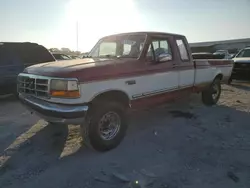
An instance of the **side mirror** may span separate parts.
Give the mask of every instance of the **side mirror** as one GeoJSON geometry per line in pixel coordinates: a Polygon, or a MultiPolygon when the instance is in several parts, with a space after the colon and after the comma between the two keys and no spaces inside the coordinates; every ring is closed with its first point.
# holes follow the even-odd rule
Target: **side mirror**
{"type": "Polygon", "coordinates": [[[160,54],[157,59],[159,61],[157,62],[162,62],[171,61],[172,59],[172,55],[167,53],[162,53],[164,54],[160,54]]]}

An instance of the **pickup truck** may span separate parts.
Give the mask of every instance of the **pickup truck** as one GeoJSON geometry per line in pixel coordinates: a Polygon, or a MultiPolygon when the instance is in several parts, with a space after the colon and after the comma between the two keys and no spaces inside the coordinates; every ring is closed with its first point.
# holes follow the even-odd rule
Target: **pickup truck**
{"type": "Polygon", "coordinates": [[[51,124],[48,126],[57,126],[61,123],[68,124],[80,124],[82,137],[85,144],[99,151],[106,151],[115,148],[123,140],[128,126],[127,119],[127,113],[129,109],[141,109],[163,104],[177,98],[184,97],[193,92],[201,93],[204,105],[215,105],[219,99],[221,92],[221,83],[225,81],[230,77],[233,65],[233,61],[229,60],[193,60],[189,46],[185,36],[174,34],[155,32],[133,32],[107,36],[99,40],[89,54],[87,58],[76,60],[43,63],[31,66],[25,69],[18,77],[18,88],[20,101],[31,110],[51,124]]]}

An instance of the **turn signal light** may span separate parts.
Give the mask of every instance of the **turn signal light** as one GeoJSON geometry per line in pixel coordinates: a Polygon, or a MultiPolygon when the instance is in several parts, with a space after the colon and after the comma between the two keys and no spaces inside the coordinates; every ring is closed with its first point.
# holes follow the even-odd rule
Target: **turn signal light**
{"type": "Polygon", "coordinates": [[[55,97],[59,97],[72,98],[76,98],[80,97],[80,94],[78,90],[76,91],[52,91],[50,92],[51,96],[55,97]]]}

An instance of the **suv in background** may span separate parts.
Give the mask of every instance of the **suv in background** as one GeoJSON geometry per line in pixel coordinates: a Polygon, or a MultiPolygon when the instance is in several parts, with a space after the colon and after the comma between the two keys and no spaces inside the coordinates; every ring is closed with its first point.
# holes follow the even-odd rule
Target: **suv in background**
{"type": "Polygon", "coordinates": [[[240,80],[250,80],[250,47],[246,47],[238,52],[233,59],[234,63],[234,66],[233,71],[231,77],[229,81],[230,84],[233,79],[240,80]]]}
{"type": "Polygon", "coordinates": [[[5,94],[16,93],[16,85],[17,75],[21,72],[27,67],[32,65],[46,62],[55,61],[54,57],[52,55],[44,46],[36,44],[37,43],[31,43],[25,42],[25,43],[3,42],[5,43],[0,43],[0,95],[5,94]]]}

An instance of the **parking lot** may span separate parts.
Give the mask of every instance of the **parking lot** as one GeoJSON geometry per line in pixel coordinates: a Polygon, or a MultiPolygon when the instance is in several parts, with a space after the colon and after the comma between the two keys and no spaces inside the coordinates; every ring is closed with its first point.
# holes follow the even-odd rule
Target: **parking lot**
{"type": "Polygon", "coordinates": [[[130,115],[130,127],[124,140],[116,149],[105,153],[99,153],[82,146],[81,139],[78,126],[52,126],[30,113],[19,104],[17,100],[11,98],[1,99],[0,116],[0,187],[24,187],[28,188],[61,187],[92,187],[96,188],[131,187],[136,183],[143,187],[166,187],[170,188],[189,187],[195,188],[218,187],[249,187],[250,183],[250,97],[250,83],[235,83],[231,86],[224,85],[221,98],[217,106],[209,107],[202,106],[199,95],[194,95],[185,100],[177,101],[173,104],[154,109],[135,112],[130,115]]]}

